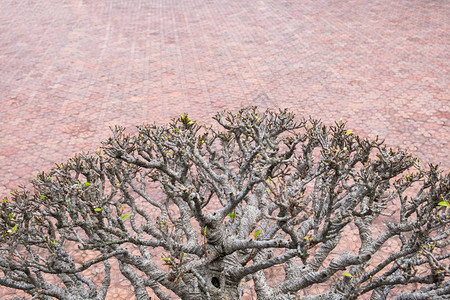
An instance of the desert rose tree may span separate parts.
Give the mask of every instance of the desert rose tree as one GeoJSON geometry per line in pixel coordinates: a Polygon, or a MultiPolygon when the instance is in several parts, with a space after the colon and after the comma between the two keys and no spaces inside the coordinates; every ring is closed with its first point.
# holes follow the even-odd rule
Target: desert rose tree
{"type": "Polygon", "coordinates": [[[79,154],[36,178],[31,191],[20,189],[1,202],[0,285],[23,291],[35,299],[105,299],[111,284],[111,262],[118,263],[118,271],[130,282],[137,299],[149,299],[150,291],[160,299],[241,299],[245,287],[250,287],[259,299],[356,299],[362,294],[371,299],[392,299],[394,290],[396,299],[450,299],[449,265],[449,203],[450,177],[433,165],[422,167],[419,161],[403,150],[387,149],[380,140],[367,140],[354,134],[340,121],[329,127],[315,120],[298,120],[287,110],[259,112],[254,106],[235,113],[223,112],[215,115],[213,128],[202,125],[183,115],[166,126],[142,125],[135,135],[127,135],[123,128],[115,127],[112,135],[95,154],[79,154]],[[102,266],[102,278],[92,281],[84,271],[102,266]],[[87,250],[93,258],[84,260],[71,254],[87,250]],[[276,267],[277,278],[267,277],[267,271],[276,267]],[[352,234],[357,238],[350,246],[346,237],[352,234]],[[322,283],[328,284],[327,289],[313,289],[322,283]],[[380,250],[395,244],[386,252],[380,250]]]}

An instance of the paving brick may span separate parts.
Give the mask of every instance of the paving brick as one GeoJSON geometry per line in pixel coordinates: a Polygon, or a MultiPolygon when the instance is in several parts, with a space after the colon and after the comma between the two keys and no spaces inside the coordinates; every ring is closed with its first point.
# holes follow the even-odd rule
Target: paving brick
{"type": "Polygon", "coordinates": [[[301,115],[319,118],[329,124],[343,117],[354,132],[366,136],[384,136],[388,145],[405,147],[425,161],[439,163],[448,171],[450,167],[450,90],[450,42],[449,1],[387,0],[336,1],[244,0],[152,0],[103,0],[93,1],[71,0],[2,0],[0,7],[0,194],[5,195],[11,188],[32,178],[38,170],[48,169],[56,163],[64,161],[75,152],[92,151],[109,135],[108,127],[117,124],[129,127],[146,122],[165,123],[177,115],[187,111],[196,119],[209,123],[215,111],[256,104],[262,108],[287,107],[301,115]]]}

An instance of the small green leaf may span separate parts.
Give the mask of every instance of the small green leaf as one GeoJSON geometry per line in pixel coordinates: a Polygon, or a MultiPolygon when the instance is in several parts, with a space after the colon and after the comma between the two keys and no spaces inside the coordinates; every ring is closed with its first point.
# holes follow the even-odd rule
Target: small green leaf
{"type": "Polygon", "coordinates": [[[352,278],[354,277],[352,274],[348,273],[342,273],[342,275],[352,278]]]}
{"type": "Polygon", "coordinates": [[[46,195],[41,195],[40,198],[41,201],[43,199],[46,198],[46,195]]]}
{"type": "Polygon", "coordinates": [[[261,231],[261,229],[260,229],[256,231],[253,235],[255,239],[260,235],[261,231]]]}
{"type": "Polygon", "coordinates": [[[439,206],[450,207],[450,206],[449,202],[443,201],[438,203],[439,206]]]}
{"type": "Polygon", "coordinates": [[[94,211],[102,211],[102,208],[95,208],[94,211]]]}
{"type": "Polygon", "coordinates": [[[232,212],[226,216],[230,217],[229,218],[233,220],[236,216],[236,211],[234,211],[232,212]]]}
{"type": "Polygon", "coordinates": [[[349,129],[346,133],[346,135],[348,135],[352,133],[351,129],[350,131],[349,129]]]}
{"type": "Polygon", "coordinates": [[[127,218],[131,216],[131,214],[128,214],[124,215],[121,217],[122,221],[126,220],[127,218]]]}
{"type": "Polygon", "coordinates": [[[189,119],[187,114],[182,114],[181,117],[182,120],[184,124],[185,124],[189,125],[195,123],[189,119]]]}
{"type": "Polygon", "coordinates": [[[206,235],[207,230],[207,226],[205,226],[204,231],[204,235],[206,235]]]}
{"type": "Polygon", "coordinates": [[[345,151],[347,150],[347,147],[343,147],[342,150],[345,151]]]}
{"type": "Polygon", "coordinates": [[[10,220],[14,220],[13,214],[11,213],[9,213],[9,218],[10,220]]]}
{"type": "Polygon", "coordinates": [[[18,227],[16,224],[13,228],[13,231],[16,232],[18,227]]]}
{"type": "Polygon", "coordinates": [[[7,203],[8,203],[8,199],[6,198],[1,201],[7,203]]]}
{"type": "Polygon", "coordinates": [[[84,185],[84,187],[89,187],[91,184],[89,182],[85,182],[84,185]]]}

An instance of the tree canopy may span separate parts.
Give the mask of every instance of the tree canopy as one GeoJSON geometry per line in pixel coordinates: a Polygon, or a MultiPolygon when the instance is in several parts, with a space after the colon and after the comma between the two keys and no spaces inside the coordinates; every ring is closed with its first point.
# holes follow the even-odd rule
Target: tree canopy
{"type": "Polygon", "coordinates": [[[39,175],[32,181],[33,189],[20,188],[2,200],[0,207],[0,285],[23,291],[34,299],[105,299],[111,284],[111,262],[117,262],[119,271],[131,284],[137,299],[149,299],[152,292],[160,299],[240,299],[248,286],[259,299],[356,299],[362,295],[370,295],[370,299],[450,299],[449,212],[450,178],[436,165],[424,165],[403,149],[388,149],[380,139],[369,140],[353,133],[342,120],[328,127],[317,120],[297,119],[294,114],[286,110],[259,112],[254,106],[235,112],[220,112],[214,118],[215,126],[201,125],[184,114],[163,127],[151,124],[139,126],[135,135],[126,134],[123,127],[115,127],[110,138],[94,153],[79,154],[39,175]],[[101,278],[88,278],[86,270],[102,266],[101,278]],[[72,254],[84,251],[92,254],[86,260],[72,254]],[[276,279],[269,277],[267,270],[277,269],[276,279]],[[327,289],[312,289],[322,283],[328,283],[327,289]]]}

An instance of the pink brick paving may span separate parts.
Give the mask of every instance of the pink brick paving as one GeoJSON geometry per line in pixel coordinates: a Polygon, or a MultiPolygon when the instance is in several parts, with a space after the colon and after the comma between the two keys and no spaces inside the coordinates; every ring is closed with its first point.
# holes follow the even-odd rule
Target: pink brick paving
{"type": "MultiPolygon", "coordinates": [[[[263,108],[287,107],[303,116],[311,115],[328,123],[343,117],[354,132],[367,137],[383,136],[389,146],[406,148],[426,162],[439,162],[448,172],[450,148],[450,2],[442,0],[304,1],[270,0],[185,0],[127,0],[49,0],[43,1],[1,0],[0,8],[0,195],[5,195],[19,184],[28,182],[39,170],[47,170],[56,163],[64,161],[75,152],[92,151],[109,135],[109,126],[120,124],[129,127],[146,122],[164,123],[186,111],[195,119],[206,123],[217,110],[230,109],[235,110],[244,105],[257,105],[263,108]]],[[[116,297],[124,290],[118,282],[111,297],[116,297]]]]}

